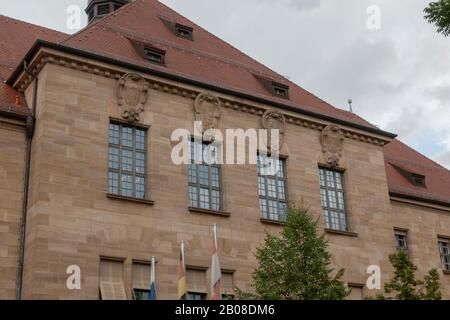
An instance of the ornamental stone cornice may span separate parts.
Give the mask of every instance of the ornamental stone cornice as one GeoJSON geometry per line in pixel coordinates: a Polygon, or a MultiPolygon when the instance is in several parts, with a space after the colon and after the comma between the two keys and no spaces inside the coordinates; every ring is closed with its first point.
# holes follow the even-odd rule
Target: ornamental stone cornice
{"type": "MultiPolygon", "coordinates": [[[[335,124],[333,122],[320,119],[294,112],[281,110],[273,106],[256,103],[251,102],[241,98],[234,98],[230,95],[225,95],[170,80],[167,80],[161,77],[153,76],[140,72],[136,72],[92,59],[88,59],[74,55],[61,52],[53,49],[41,48],[35,55],[28,67],[28,71],[33,75],[39,74],[46,64],[53,64],[119,81],[125,75],[129,73],[135,73],[140,75],[148,84],[148,88],[150,89],[184,97],[195,101],[199,94],[212,94],[218,97],[222,103],[222,108],[225,108],[254,115],[261,117],[269,110],[277,109],[284,117],[287,124],[294,125],[322,132],[327,126],[335,124]]],[[[379,146],[383,146],[393,140],[384,136],[374,133],[367,132],[361,129],[348,127],[344,125],[339,125],[345,138],[379,146]]],[[[33,79],[31,75],[23,71],[16,79],[13,86],[22,93],[29,86],[33,79]]]]}

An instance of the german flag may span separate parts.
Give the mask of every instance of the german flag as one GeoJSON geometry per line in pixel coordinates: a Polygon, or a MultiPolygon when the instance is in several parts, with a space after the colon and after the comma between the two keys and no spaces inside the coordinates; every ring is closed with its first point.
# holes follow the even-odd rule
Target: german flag
{"type": "Polygon", "coordinates": [[[180,259],[179,272],[178,293],[178,300],[186,300],[188,299],[186,282],[186,269],[185,265],[184,246],[184,241],[181,242],[180,251],[180,259]]]}

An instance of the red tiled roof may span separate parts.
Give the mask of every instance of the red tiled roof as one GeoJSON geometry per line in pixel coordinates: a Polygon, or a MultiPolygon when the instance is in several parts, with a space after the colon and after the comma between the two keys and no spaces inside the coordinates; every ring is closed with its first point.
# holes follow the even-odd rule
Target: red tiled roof
{"type": "Polygon", "coordinates": [[[0,111],[4,111],[19,114],[27,114],[28,110],[23,96],[17,91],[4,83],[14,70],[37,39],[57,42],[65,39],[68,35],[52,30],[0,15],[0,105],[0,111]],[[17,102],[17,95],[19,98],[17,102]]]}
{"type": "Polygon", "coordinates": [[[136,0],[104,18],[99,20],[62,42],[62,44],[153,69],[159,69],[192,79],[279,102],[366,126],[375,127],[357,115],[334,107],[293,83],[192,22],[156,0],[136,0]],[[143,42],[166,51],[166,67],[160,67],[148,62],[138,53],[130,39],[143,42]],[[263,76],[290,87],[290,101],[272,96],[257,79],[255,75],[263,76]],[[193,28],[193,41],[177,37],[164,23],[162,19],[178,23],[193,28]]]}
{"type": "Polygon", "coordinates": [[[401,195],[414,197],[450,204],[450,171],[396,139],[384,147],[384,152],[388,184],[390,192],[401,195]],[[426,188],[416,186],[405,177],[398,168],[405,170],[411,173],[419,174],[425,176],[425,180],[426,188]]]}

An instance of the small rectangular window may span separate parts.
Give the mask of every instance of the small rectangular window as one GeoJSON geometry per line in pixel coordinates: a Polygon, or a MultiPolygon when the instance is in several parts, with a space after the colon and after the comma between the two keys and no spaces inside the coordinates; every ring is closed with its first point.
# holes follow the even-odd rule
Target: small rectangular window
{"type": "Polygon", "coordinates": [[[190,163],[188,171],[189,187],[189,193],[190,207],[216,211],[222,211],[223,208],[222,203],[221,176],[221,165],[219,164],[220,150],[220,146],[213,144],[204,143],[200,141],[194,140],[190,143],[191,156],[190,154],[190,163]]]}
{"type": "Polygon", "coordinates": [[[187,269],[186,272],[186,281],[188,293],[188,300],[206,300],[207,296],[206,275],[205,270],[187,269]]]}
{"type": "Polygon", "coordinates": [[[281,97],[287,97],[288,92],[286,88],[278,87],[279,86],[274,86],[274,90],[275,94],[281,97]]]}
{"type": "Polygon", "coordinates": [[[257,163],[258,175],[259,197],[260,207],[263,219],[275,221],[286,221],[287,203],[287,181],[285,165],[286,159],[274,159],[270,157],[262,155],[258,155],[257,163]]]}
{"type": "Polygon", "coordinates": [[[147,180],[146,171],[146,159],[147,155],[146,144],[146,130],[139,128],[118,123],[111,123],[109,129],[109,192],[110,194],[141,199],[147,199],[146,184],[147,180]]]}
{"type": "Polygon", "coordinates": [[[147,60],[151,62],[156,64],[163,65],[165,64],[165,52],[161,50],[153,49],[155,48],[145,47],[144,49],[145,57],[147,60]]]}
{"type": "Polygon", "coordinates": [[[102,5],[98,5],[97,8],[97,16],[100,16],[105,15],[110,13],[110,5],[108,4],[104,4],[102,5]]]}
{"type": "Polygon", "coordinates": [[[443,270],[448,271],[450,271],[450,240],[444,239],[439,239],[439,248],[443,270]]]}
{"type": "Polygon", "coordinates": [[[151,273],[151,264],[139,263],[133,263],[133,267],[132,271],[133,273],[132,277],[133,281],[133,296],[134,300],[149,300],[150,289],[151,273]]]}
{"type": "Polygon", "coordinates": [[[339,171],[333,170],[326,168],[319,168],[320,184],[320,190],[325,224],[327,229],[342,231],[348,231],[347,210],[345,200],[345,193],[343,181],[343,173],[339,171]]]}
{"type": "Polygon", "coordinates": [[[289,99],[289,87],[284,85],[273,82],[272,85],[273,94],[276,96],[286,99],[289,99]]]}
{"type": "Polygon", "coordinates": [[[425,176],[417,174],[411,174],[411,177],[413,184],[419,187],[426,187],[425,180],[425,176]]]}
{"type": "Polygon", "coordinates": [[[193,40],[193,29],[189,27],[177,24],[176,25],[175,27],[176,35],[179,37],[190,40],[193,40]]]}
{"type": "Polygon", "coordinates": [[[395,242],[396,248],[397,250],[401,250],[408,251],[407,233],[403,231],[396,231],[395,234],[395,242]]]}
{"type": "Polygon", "coordinates": [[[101,259],[100,264],[100,269],[99,282],[100,296],[101,300],[127,300],[123,279],[123,262],[113,260],[101,259]]]}
{"type": "Polygon", "coordinates": [[[233,273],[229,272],[223,272],[221,281],[222,285],[222,293],[223,291],[222,298],[224,300],[235,300],[235,293],[233,281],[233,273]]]}

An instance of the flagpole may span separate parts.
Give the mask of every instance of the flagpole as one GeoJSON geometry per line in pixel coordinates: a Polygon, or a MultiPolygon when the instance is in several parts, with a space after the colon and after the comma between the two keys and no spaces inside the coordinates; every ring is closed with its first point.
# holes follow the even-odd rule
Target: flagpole
{"type": "Polygon", "coordinates": [[[217,224],[214,224],[213,229],[212,257],[211,268],[211,300],[222,300],[222,294],[221,273],[221,269],[219,259],[218,251],[217,230],[217,224]]]}
{"type": "Polygon", "coordinates": [[[185,257],[184,249],[184,242],[182,239],[180,247],[180,262],[179,273],[178,294],[178,299],[181,300],[188,300],[187,288],[186,281],[185,257]]]}
{"type": "Polygon", "coordinates": [[[151,281],[156,284],[156,264],[155,260],[156,260],[155,256],[152,256],[152,263],[151,267],[152,271],[151,276],[151,281]]]}
{"type": "Polygon", "coordinates": [[[151,265],[151,280],[150,287],[149,300],[157,300],[157,296],[156,277],[156,260],[155,256],[152,256],[151,265]]]}

